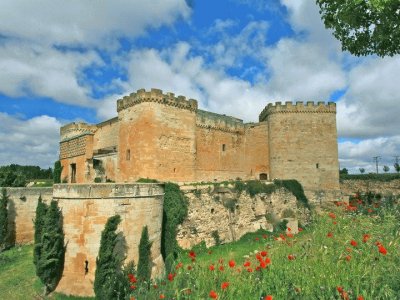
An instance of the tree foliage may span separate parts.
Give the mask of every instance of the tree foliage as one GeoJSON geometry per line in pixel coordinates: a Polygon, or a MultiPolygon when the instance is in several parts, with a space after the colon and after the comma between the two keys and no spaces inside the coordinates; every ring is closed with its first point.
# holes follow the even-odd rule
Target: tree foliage
{"type": "Polygon", "coordinates": [[[54,164],[53,180],[55,184],[60,183],[61,183],[61,178],[62,168],[61,163],[58,159],[54,164]]]}
{"type": "Polygon", "coordinates": [[[45,286],[47,293],[53,291],[56,287],[62,275],[64,265],[65,249],[64,242],[63,221],[61,212],[56,201],[52,201],[46,213],[40,239],[40,243],[35,246],[35,253],[37,254],[36,271],[37,275],[45,286]]]}
{"type": "Polygon", "coordinates": [[[36,267],[37,263],[37,262],[40,256],[40,252],[41,248],[39,244],[41,245],[41,239],[43,230],[45,223],[46,213],[48,208],[47,204],[43,202],[41,196],[39,196],[39,197],[36,209],[34,224],[34,255],[33,260],[36,267]]]}
{"type": "Polygon", "coordinates": [[[94,288],[96,299],[124,299],[127,292],[126,289],[126,279],[122,270],[122,261],[120,256],[115,253],[118,241],[118,236],[116,231],[121,220],[121,218],[118,214],[109,218],[101,235],[100,247],[98,256],[96,260],[96,266],[94,288]]]}
{"type": "Polygon", "coordinates": [[[359,168],[360,173],[363,174],[365,173],[365,168],[359,168]]]}
{"type": "Polygon", "coordinates": [[[383,167],[383,171],[386,173],[391,169],[387,166],[385,164],[383,167]]]}
{"type": "Polygon", "coordinates": [[[151,248],[152,244],[149,239],[148,229],[147,225],[143,227],[139,246],[139,255],[138,266],[137,270],[138,278],[143,281],[148,283],[150,282],[152,265],[151,254],[151,248]]]}
{"type": "Polygon", "coordinates": [[[27,180],[40,179],[51,179],[53,175],[52,168],[43,169],[38,166],[23,166],[15,164],[10,165],[6,166],[0,166],[0,187],[21,187],[25,186],[27,180]]]}
{"type": "Polygon", "coordinates": [[[2,194],[0,200],[0,252],[7,248],[8,232],[8,209],[7,207],[9,199],[7,192],[5,188],[2,189],[2,194]]]}
{"type": "Polygon", "coordinates": [[[333,35],[342,43],[342,48],[357,56],[363,56],[373,54],[380,56],[392,56],[400,53],[400,0],[315,0],[320,8],[320,13],[324,22],[325,27],[333,30],[333,35]]]}
{"type": "Polygon", "coordinates": [[[397,173],[399,173],[400,171],[400,167],[399,163],[396,162],[394,165],[394,168],[397,173]]]}

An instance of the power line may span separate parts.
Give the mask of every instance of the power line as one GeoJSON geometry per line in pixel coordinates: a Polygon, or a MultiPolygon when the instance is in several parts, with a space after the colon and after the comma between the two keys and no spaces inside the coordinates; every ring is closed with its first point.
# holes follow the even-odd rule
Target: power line
{"type": "Polygon", "coordinates": [[[378,174],[379,173],[378,170],[378,162],[381,157],[380,156],[376,156],[374,157],[373,158],[373,159],[376,164],[376,173],[378,174]]]}

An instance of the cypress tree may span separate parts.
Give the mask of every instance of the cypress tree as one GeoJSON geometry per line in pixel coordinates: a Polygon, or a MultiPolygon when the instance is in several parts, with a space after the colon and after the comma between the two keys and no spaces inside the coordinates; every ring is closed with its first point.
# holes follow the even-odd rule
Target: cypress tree
{"type": "Polygon", "coordinates": [[[138,266],[137,270],[138,278],[143,281],[148,283],[150,282],[151,272],[151,248],[152,244],[149,239],[148,229],[146,225],[143,227],[139,246],[139,255],[138,266]]]}
{"type": "Polygon", "coordinates": [[[62,214],[56,201],[52,201],[49,208],[47,210],[45,217],[41,235],[40,243],[36,245],[38,255],[36,265],[36,273],[45,286],[45,293],[48,293],[54,290],[62,276],[64,264],[65,251],[63,227],[62,214]]]}
{"type": "Polygon", "coordinates": [[[34,233],[34,258],[33,258],[35,266],[37,265],[37,262],[40,256],[41,242],[42,233],[45,222],[45,218],[48,207],[47,204],[42,201],[41,195],[40,194],[38,201],[36,209],[36,211],[34,223],[35,232],[34,233]]]}
{"type": "Polygon", "coordinates": [[[94,288],[96,299],[124,299],[125,287],[127,286],[123,283],[124,277],[122,271],[122,262],[118,255],[115,255],[114,251],[117,244],[118,235],[116,233],[117,228],[122,218],[118,215],[109,218],[101,235],[100,247],[98,256],[96,260],[96,266],[94,288]]]}
{"type": "Polygon", "coordinates": [[[0,252],[7,248],[8,230],[8,211],[7,207],[9,199],[5,188],[3,188],[2,191],[2,195],[0,201],[0,252]]]}

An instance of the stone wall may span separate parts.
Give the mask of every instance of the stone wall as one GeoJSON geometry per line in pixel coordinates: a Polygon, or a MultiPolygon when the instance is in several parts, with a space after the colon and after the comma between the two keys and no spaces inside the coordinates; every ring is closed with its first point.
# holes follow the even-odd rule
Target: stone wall
{"type": "Polygon", "coordinates": [[[163,272],[163,262],[160,251],[161,243],[161,231],[163,211],[163,184],[111,184],[75,185],[55,185],[53,197],[58,202],[63,214],[63,218],[66,248],[65,263],[63,275],[56,290],[67,295],[88,296],[94,296],[93,286],[96,263],[100,242],[101,233],[108,218],[117,214],[122,218],[119,228],[122,237],[121,242],[126,245],[127,253],[126,262],[132,260],[138,263],[138,247],[143,226],[148,226],[150,242],[152,241],[151,255],[153,262],[152,276],[157,276],[163,272]],[[88,261],[88,273],[85,272],[85,261],[88,261]]]}
{"type": "Polygon", "coordinates": [[[294,195],[284,189],[280,189],[271,194],[260,194],[253,197],[244,192],[238,194],[232,188],[224,187],[215,188],[211,185],[209,186],[182,186],[181,189],[188,198],[189,202],[188,216],[184,222],[178,227],[177,240],[180,246],[186,249],[190,248],[204,240],[207,246],[215,245],[215,241],[211,234],[217,230],[222,242],[230,242],[238,239],[246,233],[255,231],[261,228],[273,231],[273,227],[272,223],[277,220],[288,219],[289,223],[288,225],[296,234],[298,218],[305,221],[308,213],[302,208],[298,208],[296,199],[294,195]]]}
{"type": "Polygon", "coordinates": [[[36,209],[39,196],[41,196],[44,202],[50,202],[52,198],[53,190],[50,186],[49,188],[6,188],[10,201],[8,206],[9,214],[9,227],[11,234],[11,242],[15,242],[17,244],[25,244],[33,242],[34,232],[34,222],[36,209]]]}
{"type": "Polygon", "coordinates": [[[379,193],[383,195],[388,194],[400,195],[400,179],[397,179],[386,182],[371,180],[344,180],[340,182],[340,188],[343,194],[348,195],[353,195],[357,192],[365,193],[370,192],[379,193]]]}
{"type": "Polygon", "coordinates": [[[118,119],[116,116],[115,118],[105,121],[96,125],[97,129],[94,135],[94,142],[93,147],[94,151],[101,149],[117,148],[118,142],[118,136],[119,126],[118,119]]]}

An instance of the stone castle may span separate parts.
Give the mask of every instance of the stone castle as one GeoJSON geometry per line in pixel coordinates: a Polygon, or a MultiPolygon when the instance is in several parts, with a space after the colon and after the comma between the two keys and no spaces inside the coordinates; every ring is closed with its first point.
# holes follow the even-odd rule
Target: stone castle
{"type": "Polygon", "coordinates": [[[197,101],[155,89],[147,92],[142,89],[117,101],[118,117],[93,125],[82,123],[71,123],[61,127],[60,160],[63,167],[62,178],[69,183],[86,183],[110,181],[120,183],[133,182],[141,178],[152,178],[164,181],[187,182],[214,181],[241,179],[298,179],[307,191],[333,191],[339,189],[336,119],[336,103],[306,102],[268,104],[259,116],[259,123],[244,123],[239,119],[198,109],[197,101]]]}

